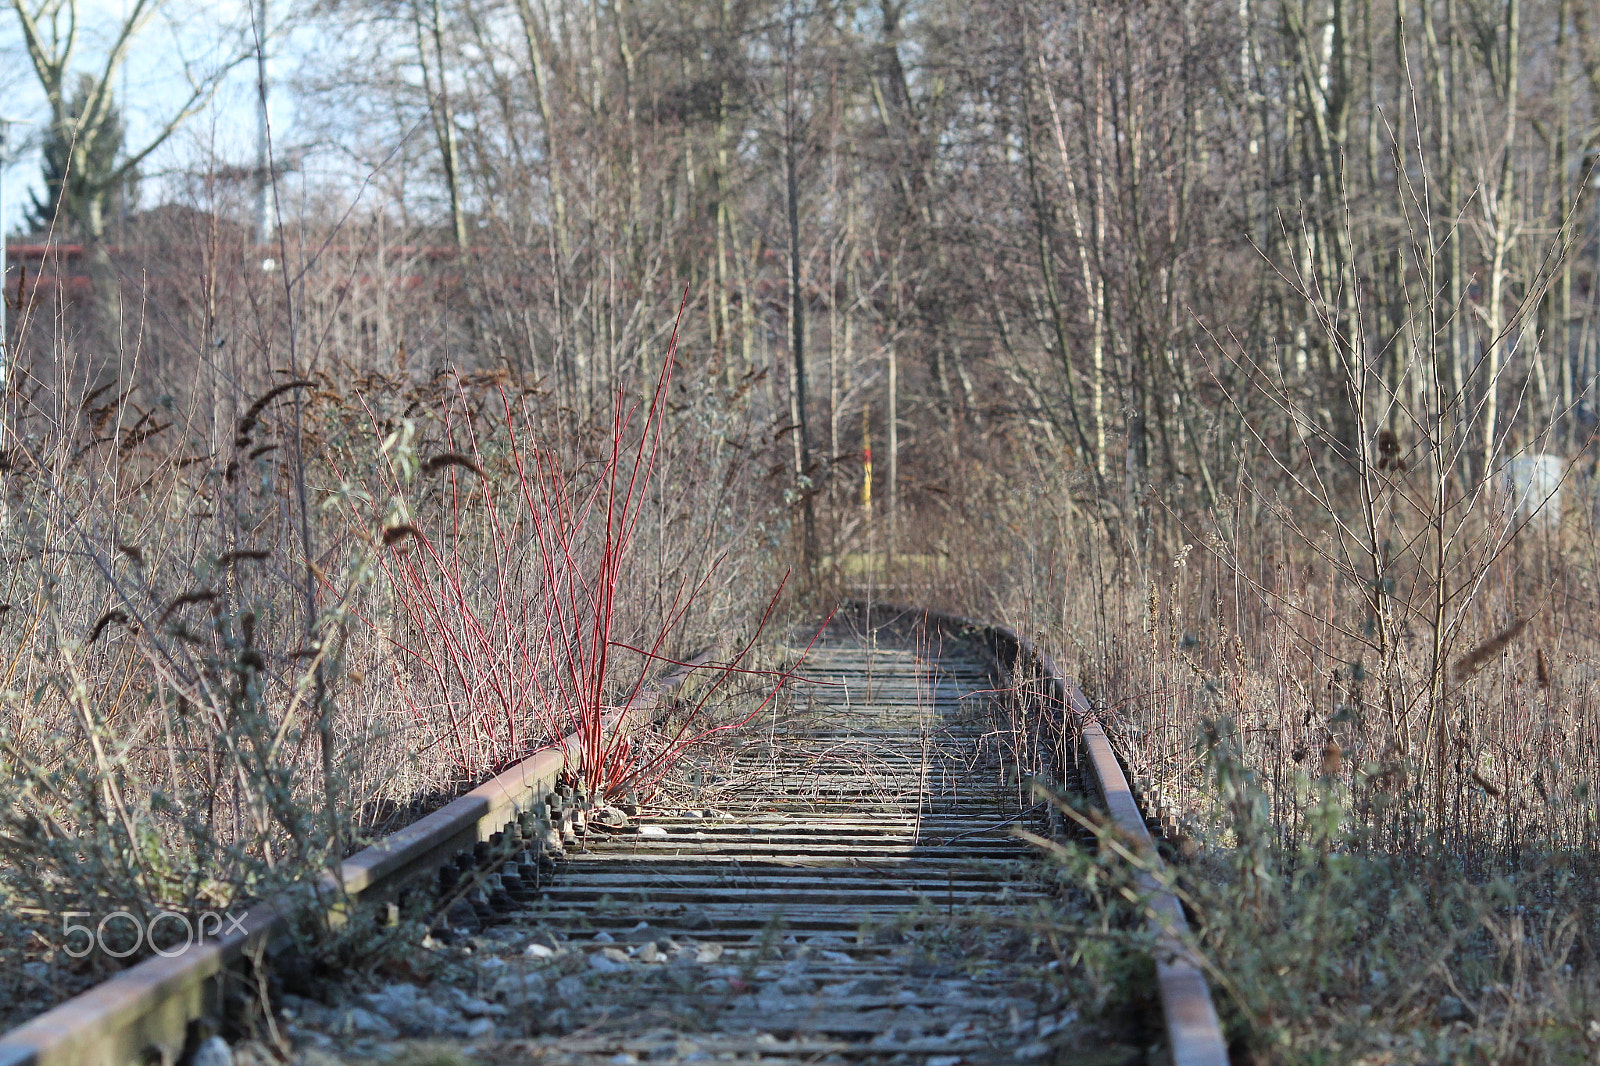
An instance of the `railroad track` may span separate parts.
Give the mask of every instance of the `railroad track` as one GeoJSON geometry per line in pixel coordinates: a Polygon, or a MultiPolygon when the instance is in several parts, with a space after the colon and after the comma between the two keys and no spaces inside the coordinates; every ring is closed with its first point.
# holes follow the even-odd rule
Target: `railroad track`
{"type": "MultiPolygon", "coordinates": [[[[367,896],[402,900],[438,891],[458,899],[424,947],[438,963],[426,976],[337,992],[300,987],[276,1021],[291,1043],[357,1057],[385,1055],[408,1035],[472,1046],[474,1061],[605,1062],[920,1063],[924,1066],[1064,1060],[1096,1041],[1054,975],[1061,962],[1046,933],[1058,886],[1013,828],[1062,832],[1028,791],[1024,775],[1043,772],[1066,791],[1097,797],[1130,835],[1145,829],[1109,752],[1076,692],[1044,658],[1009,633],[936,617],[861,616],[831,625],[807,656],[793,712],[753,723],[737,742],[708,746],[677,767],[661,801],[644,812],[606,809],[556,783],[549,766],[486,790],[507,801],[492,811],[441,812],[355,871],[367,896]],[[1070,705],[1086,729],[1049,728],[1070,705]],[[1022,681],[1035,698],[1014,698],[1022,681]]],[[[174,1058],[178,1039],[154,1040],[148,1020],[134,1037],[69,1005],[0,1039],[0,1064],[124,1061],[155,1046],[174,1058]],[[74,1052],[43,1038],[78,1029],[74,1052]]],[[[1172,1059],[1182,1065],[1226,1062],[1203,980],[1171,939],[1159,963],[1172,1059]]],[[[191,987],[189,1017],[217,1010],[191,987]]],[[[141,999],[147,1019],[164,1001],[148,990],[141,999]]],[[[221,945],[213,971],[229,965],[221,945]]]]}
{"type": "Polygon", "coordinates": [[[836,627],[812,652],[804,669],[803,711],[762,739],[698,769],[704,784],[680,799],[709,803],[699,815],[650,816],[623,830],[590,832],[582,848],[570,848],[534,905],[506,919],[578,944],[613,941],[612,962],[654,957],[715,960],[689,977],[700,996],[684,997],[685,975],[665,966],[582,1004],[567,1023],[588,1030],[581,1042],[556,1040],[545,1051],[555,1062],[608,1062],[639,1047],[638,1017],[656,1019],[653,1048],[681,1041],[710,1057],[761,1051],[763,1062],[1007,1060],[1044,1057],[1072,1007],[1036,995],[1049,955],[1034,952],[1027,929],[1048,897],[1032,850],[1008,833],[1023,797],[995,720],[994,677],[975,648],[925,654],[836,627]]]}

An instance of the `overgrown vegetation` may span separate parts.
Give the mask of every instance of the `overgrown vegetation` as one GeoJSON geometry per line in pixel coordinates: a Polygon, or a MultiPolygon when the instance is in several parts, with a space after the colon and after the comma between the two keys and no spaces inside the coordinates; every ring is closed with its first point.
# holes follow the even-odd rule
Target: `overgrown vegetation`
{"type": "MultiPolygon", "coordinates": [[[[1263,1060],[1554,1061],[1591,1053],[1597,933],[1592,885],[1599,745],[1595,494],[1597,36],[1592,11],[1568,0],[1287,3],[736,5],[442,2],[297,11],[343,44],[292,81],[316,121],[273,133],[279,159],[241,168],[213,158],[168,185],[172,202],[94,225],[58,218],[55,250],[7,273],[16,364],[5,391],[0,641],[7,777],[3,854],[26,897],[201,906],[342,850],[392,812],[479,775],[568,717],[626,692],[649,653],[681,657],[727,631],[747,640],[786,570],[799,608],[849,593],[999,618],[1041,636],[1081,676],[1128,762],[1176,821],[1174,851],[1238,1046],[1263,1060]],[[617,474],[648,468],[623,538],[598,517],[617,474]],[[361,174],[359,196],[315,168],[331,146],[361,174]]],[[[52,137],[71,123],[69,64],[53,62],[52,137]]],[[[107,77],[85,89],[102,118],[120,110],[107,77]]]]}
{"type": "Polygon", "coordinates": [[[8,1020],[133,958],[180,944],[207,912],[232,913],[343,856],[431,797],[447,796],[575,729],[585,755],[571,770],[599,792],[647,792],[675,753],[711,726],[697,715],[718,692],[714,680],[677,713],[678,736],[642,751],[603,722],[655,672],[698,651],[737,665],[758,633],[784,574],[749,550],[771,513],[752,493],[751,464],[721,440],[694,431],[706,408],[687,389],[692,370],[674,378],[674,338],[664,338],[654,385],[635,390],[619,377],[613,413],[602,423],[561,408],[536,385],[501,374],[449,372],[428,383],[376,378],[340,383],[321,371],[283,367],[250,393],[214,380],[221,409],[205,409],[199,394],[140,403],[141,387],[118,374],[93,387],[74,358],[70,306],[59,321],[22,327],[52,330],[55,363],[29,365],[6,428],[3,592],[0,883],[19,936],[8,940],[8,1020]],[[84,917],[106,950],[83,952],[67,931],[84,917]]]}

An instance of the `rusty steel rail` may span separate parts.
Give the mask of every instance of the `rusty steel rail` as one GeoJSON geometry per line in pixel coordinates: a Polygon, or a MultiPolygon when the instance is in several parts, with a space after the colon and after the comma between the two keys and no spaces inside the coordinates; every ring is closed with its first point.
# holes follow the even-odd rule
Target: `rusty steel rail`
{"type": "Polygon", "coordinates": [[[1227,1045],[1202,967],[1189,943],[1190,931],[1181,901],[1155,876],[1163,865],[1150,830],[1112,747],[1078,683],[1067,677],[1050,655],[1012,629],[943,612],[884,605],[871,609],[920,616],[941,627],[973,633],[988,643],[1001,668],[1015,679],[1041,682],[1043,703],[1065,715],[1061,725],[1075,727],[1076,736],[1058,738],[1058,758],[1075,765],[1093,788],[1116,829],[1145,866],[1137,874],[1137,884],[1148,900],[1148,923],[1157,940],[1155,963],[1169,1049],[1174,1066],[1228,1066],[1227,1045]]]}
{"type": "MultiPolygon", "coordinates": [[[[429,877],[458,853],[492,837],[551,793],[563,772],[575,763],[580,749],[576,734],[540,751],[439,809],[354,855],[304,889],[251,906],[247,915],[225,932],[175,955],[150,958],[0,1035],[0,1066],[121,1066],[133,1062],[176,1063],[185,1049],[193,1021],[220,1013],[221,978],[282,939],[294,918],[310,913],[331,914],[356,899],[385,901],[405,886],[429,877]]],[[[628,729],[708,658],[703,654],[649,686],[605,718],[604,730],[628,729]]]]}
{"type": "Polygon", "coordinates": [[[1079,686],[1062,673],[1052,658],[1025,639],[999,627],[993,628],[1016,642],[1020,659],[1032,659],[1050,688],[1075,719],[1096,787],[1113,824],[1130,840],[1147,867],[1138,876],[1140,887],[1149,900],[1149,922],[1157,937],[1156,970],[1173,1066],[1227,1066],[1227,1048],[1210,990],[1199,963],[1187,941],[1190,929],[1181,903],[1171,891],[1160,884],[1153,871],[1160,868],[1161,858],[1109,741],[1079,686]]]}

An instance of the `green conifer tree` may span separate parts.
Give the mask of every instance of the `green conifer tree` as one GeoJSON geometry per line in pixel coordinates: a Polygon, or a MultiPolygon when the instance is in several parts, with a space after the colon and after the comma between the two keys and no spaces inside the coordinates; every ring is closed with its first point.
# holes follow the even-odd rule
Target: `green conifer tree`
{"type": "Polygon", "coordinates": [[[44,195],[34,194],[31,219],[39,228],[78,238],[100,239],[108,221],[137,203],[138,171],[122,168],[121,159],[125,142],[125,126],[115,102],[96,112],[88,108],[97,91],[92,76],[82,73],[62,117],[47,130],[43,148],[44,195]]]}

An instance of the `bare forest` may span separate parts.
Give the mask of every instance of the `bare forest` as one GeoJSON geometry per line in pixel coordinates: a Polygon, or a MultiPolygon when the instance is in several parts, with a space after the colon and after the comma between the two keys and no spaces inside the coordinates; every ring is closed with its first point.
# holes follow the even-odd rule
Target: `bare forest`
{"type": "MultiPolygon", "coordinates": [[[[162,0],[132,0],[125,22],[77,0],[8,0],[0,44],[45,106],[24,118],[45,174],[8,246],[0,453],[0,896],[17,931],[75,899],[105,898],[132,909],[258,894],[394,825],[632,693],[652,671],[710,648],[740,668],[703,713],[725,722],[739,699],[762,698],[776,631],[848,599],[916,604],[1009,623],[1038,639],[1078,676],[1165,833],[1239,1062],[1589,1062],[1600,1047],[1600,555],[1596,434],[1600,423],[1600,13],[1582,0],[1153,0],[1149,2],[346,0],[247,10],[159,101],[123,99],[119,70],[161,40],[162,0]],[[164,145],[197,143],[217,86],[247,74],[260,96],[293,101],[295,122],[250,130],[254,160],[197,149],[186,169],[153,172],[164,145]]],[[[1084,934],[1067,968],[1101,1006],[1141,980],[1102,945],[1138,939],[1129,920],[1084,934]]],[[[594,787],[646,796],[674,755],[672,742],[605,754],[594,787]]],[[[1128,871],[1109,852],[1079,856],[1085,890],[1127,910],[1128,871]]]]}

